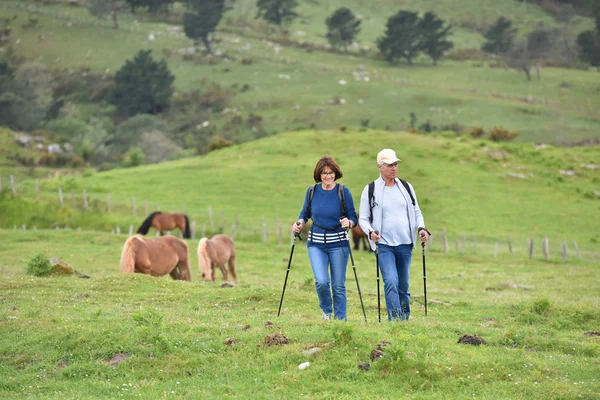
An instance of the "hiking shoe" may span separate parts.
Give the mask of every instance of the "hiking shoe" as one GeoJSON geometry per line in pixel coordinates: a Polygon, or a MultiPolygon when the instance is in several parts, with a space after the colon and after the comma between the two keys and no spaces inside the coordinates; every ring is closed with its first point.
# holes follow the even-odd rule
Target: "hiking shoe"
{"type": "Polygon", "coordinates": [[[325,313],[323,312],[322,316],[322,320],[331,320],[331,314],[329,313],[325,313]]]}

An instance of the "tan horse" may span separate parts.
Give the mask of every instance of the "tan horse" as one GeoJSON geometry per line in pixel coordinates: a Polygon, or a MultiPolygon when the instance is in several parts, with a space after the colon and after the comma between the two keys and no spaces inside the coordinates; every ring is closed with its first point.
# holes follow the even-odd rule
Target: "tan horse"
{"type": "Polygon", "coordinates": [[[162,276],[168,274],[175,280],[180,280],[191,281],[191,276],[189,262],[188,249],[186,243],[182,240],[173,236],[164,236],[156,238],[145,238],[138,234],[128,238],[123,248],[120,263],[121,273],[142,273],[154,276],[162,276]]]}
{"type": "Polygon", "coordinates": [[[138,228],[137,233],[143,235],[147,234],[152,225],[162,236],[164,231],[171,231],[177,227],[181,231],[183,238],[189,239],[191,236],[189,220],[186,214],[180,213],[164,213],[157,211],[152,213],[143,221],[142,225],[138,228]]]}
{"type": "Polygon", "coordinates": [[[234,281],[237,281],[237,274],[235,260],[235,248],[232,240],[227,235],[217,234],[210,239],[202,238],[199,242],[197,252],[200,272],[202,273],[203,280],[208,281],[215,281],[215,270],[217,267],[222,271],[224,283],[228,281],[228,274],[224,265],[227,264],[234,281]]]}

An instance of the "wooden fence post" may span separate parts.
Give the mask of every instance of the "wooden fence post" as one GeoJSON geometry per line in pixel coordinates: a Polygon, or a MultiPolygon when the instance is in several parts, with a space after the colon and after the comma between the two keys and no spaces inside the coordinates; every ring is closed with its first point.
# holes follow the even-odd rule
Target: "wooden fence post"
{"type": "Polygon", "coordinates": [[[231,230],[231,240],[234,241],[235,239],[235,232],[236,228],[235,223],[232,223],[231,230]]]}
{"type": "Polygon", "coordinates": [[[212,207],[210,206],[208,206],[208,212],[209,220],[211,231],[214,230],[213,217],[212,207]]]}
{"type": "Polygon", "coordinates": [[[10,181],[13,195],[16,195],[16,185],[15,180],[13,175],[10,175],[10,181]]]}
{"type": "Polygon", "coordinates": [[[281,245],[283,243],[282,232],[281,226],[279,221],[279,217],[276,217],[276,229],[278,240],[278,244],[280,244],[281,245]]]}
{"type": "Polygon", "coordinates": [[[202,224],[202,232],[201,230],[202,235],[201,238],[207,237],[206,236],[206,225],[204,224],[202,224]]]}
{"type": "Polygon", "coordinates": [[[88,202],[87,193],[86,189],[83,189],[83,195],[84,209],[87,210],[88,208],[88,202]]]}
{"type": "Polygon", "coordinates": [[[262,217],[263,239],[263,243],[266,243],[267,241],[267,225],[264,216],[262,217]]]}
{"type": "Polygon", "coordinates": [[[133,234],[133,226],[134,225],[130,224],[129,229],[129,236],[132,236],[133,234]]]}
{"type": "Polygon", "coordinates": [[[573,240],[573,244],[577,253],[579,260],[582,261],[582,258],[581,253],[577,244],[575,240],[573,240]]]}
{"type": "Polygon", "coordinates": [[[61,206],[63,206],[64,205],[63,200],[62,186],[61,188],[59,185],[58,191],[59,201],[61,206]]]}
{"type": "Polygon", "coordinates": [[[566,242],[563,242],[561,248],[562,246],[562,253],[563,263],[567,263],[567,246],[566,242]]]}
{"type": "Polygon", "coordinates": [[[507,237],[507,239],[509,252],[512,256],[512,245],[511,241],[509,237],[507,237]]]}
{"type": "Polygon", "coordinates": [[[546,261],[549,261],[549,242],[548,237],[545,237],[543,241],[543,253],[546,261]]]}
{"type": "Polygon", "coordinates": [[[156,202],[156,210],[154,211],[160,211],[160,203],[158,202],[156,202]]]}
{"type": "Polygon", "coordinates": [[[448,242],[446,228],[444,227],[442,231],[442,235],[441,238],[443,247],[446,254],[449,252],[448,242]]]}
{"type": "Polygon", "coordinates": [[[528,255],[530,260],[532,259],[533,255],[533,240],[534,239],[530,238],[528,240],[528,255]]]}

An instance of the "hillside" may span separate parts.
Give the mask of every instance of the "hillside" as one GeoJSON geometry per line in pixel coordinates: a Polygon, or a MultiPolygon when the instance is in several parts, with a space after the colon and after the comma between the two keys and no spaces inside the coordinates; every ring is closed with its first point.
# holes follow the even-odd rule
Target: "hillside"
{"type": "MultiPolygon", "coordinates": [[[[391,66],[370,56],[344,55],[277,43],[278,37],[267,35],[251,16],[254,12],[248,1],[241,1],[226,19],[215,38],[214,51],[221,56],[209,58],[196,54],[181,56],[192,44],[183,34],[180,26],[149,21],[127,14],[120,15],[121,29],[112,29],[110,21],[93,18],[84,8],[63,6],[40,6],[34,14],[26,9],[30,2],[9,1],[0,4],[0,17],[14,18],[13,27],[18,52],[25,57],[38,59],[51,69],[81,67],[110,76],[140,49],[152,49],[155,58],[165,57],[175,77],[177,91],[208,90],[212,81],[235,95],[228,113],[213,114],[201,120],[186,121],[186,126],[195,126],[209,118],[214,134],[230,129],[236,114],[246,119],[258,114],[267,134],[306,128],[329,129],[344,125],[396,130],[409,128],[413,112],[416,118],[415,128],[426,124],[434,130],[467,130],[477,125],[488,130],[498,125],[519,132],[518,141],[569,143],[598,138],[599,122],[596,105],[600,100],[597,74],[591,71],[543,67],[541,80],[527,81],[522,73],[512,69],[494,68],[494,63],[480,60],[451,61],[447,59],[434,69],[426,59],[418,60],[414,67],[391,66]],[[244,35],[236,33],[243,24],[235,17],[244,14],[251,24],[244,35]],[[36,26],[24,28],[29,17],[38,20],[36,26]]],[[[289,30],[296,33],[301,27],[311,39],[322,42],[322,17],[335,4],[322,2],[303,2],[301,11],[305,16],[289,30]]],[[[456,19],[484,21],[506,12],[505,6],[463,4],[460,9],[451,8],[447,2],[439,2],[433,9],[446,10],[456,19]],[[484,8],[488,6],[488,16],[483,18],[484,8]]],[[[547,15],[534,6],[515,2],[511,15],[522,30],[538,22],[550,23],[547,15]]],[[[382,30],[385,17],[400,3],[382,2],[372,8],[373,22],[365,23],[365,38],[361,43],[368,43],[382,30]]],[[[70,100],[67,115],[88,122],[91,115],[106,115],[106,109],[100,105],[70,100]]],[[[457,49],[479,47],[481,36],[457,23],[455,40],[457,49]]],[[[590,27],[591,20],[577,17],[574,30],[590,27]]],[[[184,145],[183,136],[195,137],[203,133],[185,128],[178,140],[184,145]]],[[[244,137],[227,137],[237,142],[253,139],[249,131],[244,137]]]]}
{"type": "MultiPolygon", "coordinates": [[[[555,242],[576,240],[586,247],[597,248],[596,238],[583,233],[594,215],[600,211],[598,160],[600,156],[598,147],[574,148],[537,147],[531,144],[500,144],[464,138],[418,135],[399,132],[349,130],[344,133],[336,130],[290,132],[212,152],[205,156],[148,166],[40,181],[40,195],[55,202],[59,185],[67,195],[73,189],[79,198],[83,189],[98,203],[94,206],[96,210],[106,209],[107,196],[111,196],[113,207],[121,206],[121,212],[130,214],[122,220],[137,227],[142,219],[143,202],[147,201],[150,212],[158,203],[162,211],[178,211],[183,208],[199,224],[208,224],[208,206],[214,210],[215,226],[220,224],[220,209],[225,213],[225,227],[230,227],[236,214],[246,232],[253,230],[259,236],[263,216],[272,230],[276,217],[283,223],[291,223],[298,215],[306,188],[312,183],[312,171],[317,160],[326,153],[335,156],[345,174],[342,182],[350,188],[357,204],[363,187],[378,175],[374,157],[381,148],[393,147],[402,160],[398,174],[413,183],[428,226],[438,233],[444,228],[454,235],[465,233],[482,241],[504,240],[508,235],[521,245],[529,237],[550,236],[555,242]],[[137,198],[138,217],[132,219],[131,206],[131,197],[137,198]]],[[[19,187],[20,193],[30,198],[34,195],[33,181],[25,181],[19,187]]]]}

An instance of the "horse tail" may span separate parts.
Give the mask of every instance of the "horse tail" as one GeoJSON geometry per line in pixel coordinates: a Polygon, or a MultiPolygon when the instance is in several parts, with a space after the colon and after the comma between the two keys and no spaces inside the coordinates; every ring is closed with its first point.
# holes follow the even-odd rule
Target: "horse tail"
{"type": "Polygon", "coordinates": [[[183,235],[183,238],[188,239],[190,239],[191,238],[191,234],[189,220],[188,216],[185,214],[184,213],[185,223],[185,227],[183,235]]]}
{"type": "Polygon", "coordinates": [[[160,211],[156,211],[152,213],[143,221],[143,222],[141,226],[138,228],[137,233],[143,235],[147,234],[149,229],[152,225],[153,218],[157,215],[162,213],[160,211]]]}
{"type": "Polygon", "coordinates": [[[211,272],[211,263],[210,259],[208,255],[208,238],[202,238],[199,242],[197,251],[199,267],[199,270],[204,280],[210,280],[213,278],[210,276],[211,272]]]}
{"type": "Polygon", "coordinates": [[[135,259],[136,253],[134,241],[139,239],[139,235],[132,236],[126,241],[122,251],[120,263],[121,273],[135,273],[135,259]]]}

